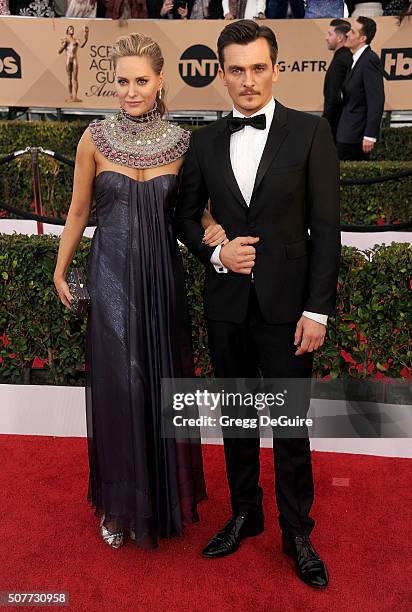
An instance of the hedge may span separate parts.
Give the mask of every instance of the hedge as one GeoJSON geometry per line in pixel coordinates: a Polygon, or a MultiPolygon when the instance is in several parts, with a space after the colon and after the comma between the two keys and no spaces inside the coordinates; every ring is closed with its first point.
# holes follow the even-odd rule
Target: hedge
{"type": "MultiPolygon", "coordinates": [[[[372,224],[402,222],[410,219],[411,211],[412,176],[398,180],[365,186],[341,186],[341,224],[372,224]]],[[[0,155],[21,149],[29,144],[58,151],[73,159],[75,155],[76,145],[87,123],[78,121],[61,123],[27,122],[10,121],[0,123],[0,155]]],[[[71,198],[73,168],[58,162],[51,158],[40,155],[39,160],[43,207],[47,216],[65,218],[71,198]]],[[[27,155],[0,166],[0,203],[10,204],[26,210],[32,210],[31,156],[27,155]]],[[[393,174],[406,170],[412,170],[412,154],[408,161],[364,162],[346,162],[341,164],[341,179],[355,179],[393,174]]],[[[396,142],[399,147],[408,150],[407,139],[388,136],[387,141],[396,142]]],[[[388,131],[409,134],[412,141],[412,129],[402,128],[388,131]]],[[[0,216],[11,216],[0,209],[0,216]]]]}
{"type": "MultiPolygon", "coordinates": [[[[318,378],[374,379],[387,377],[408,379],[412,375],[410,332],[412,326],[410,302],[412,259],[412,247],[406,243],[376,247],[365,256],[355,248],[343,247],[338,289],[338,311],[336,316],[330,318],[328,336],[324,346],[316,353],[314,375],[318,378]]],[[[0,354],[2,362],[0,369],[0,382],[64,384],[84,384],[84,339],[86,320],[72,315],[59,301],[53,283],[53,273],[59,238],[50,236],[0,235],[0,274],[2,281],[0,292],[0,354]],[[33,365],[45,366],[41,369],[32,369],[33,365]]],[[[209,376],[211,372],[203,314],[202,298],[203,266],[182,249],[191,318],[196,371],[197,375],[209,376]]],[[[76,253],[73,264],[85,268],[90,243],[89,239],[83,238],[76,253]]]]}
{"type": "MultiPolygon", "coordinates": [[[[29,146],[41,146],[73,157],[79,138],[89,122],[82,120],[75,121],[55,122],[26,121],[0,121],[0,155],[4,155],[29,146]]],[[[380,161],[412,161],[412,127],[402,127],[400,128],[385,128],[381,130],[380,138],[373,152],[373,159],[380,161]]],[[[197,129],[197,126],[185,126],[189,129],[197,129]]]]}

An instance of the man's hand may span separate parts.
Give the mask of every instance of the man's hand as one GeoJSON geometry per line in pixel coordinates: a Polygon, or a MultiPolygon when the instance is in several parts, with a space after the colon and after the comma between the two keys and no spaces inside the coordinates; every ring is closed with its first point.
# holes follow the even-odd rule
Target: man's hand
{"type": "Polygon", "coordinates": [[[373,149],[375,144],[375,142],[368,140],[364,138],[362,142],[362,149],[365,154],[366,154],[370,153],[373,149]]]}
{"type": "Polygon", "coordinates": [[[297,324],[295,333],[294,344],[299,345],[295,355],[298,356],[308,352],[312,352],[323,345],[326,334],[326,326],[305,316],[302,315],[297,324]]]}
{"type": "Polygon", "coordinates": [[[248,236],[246,237],[238,237],[229,242],[221,248],[220,257],[222,264],[233,272],[248,275],[250,274],[255,264],[256,252],[255,248],[252,245],[258,242],[261,238],[248,236]]]}

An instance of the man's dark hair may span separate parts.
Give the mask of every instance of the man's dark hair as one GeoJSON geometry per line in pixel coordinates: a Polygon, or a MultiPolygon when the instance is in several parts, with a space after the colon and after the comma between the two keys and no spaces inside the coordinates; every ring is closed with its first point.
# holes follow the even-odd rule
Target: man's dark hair
{"type": "Polygon", "coordinates": [[[367,17],[361,16],[357,18],[357,22],[361,24],[362,28],[361,27],[361,32],[366,38],[366,44],[370,44],[374,37],[376,33],[376,22],[372,19],[367,17]]]}
{"type": "Polygon", "coordinates": [[[269,27],[260,25],[254,21],[250,20],[240,20],[229,24],[223,29],[218,39],[217,45],[219,61],[222,71],[224,66],[224,49],[231,44],[235,44],[246,45],[260,38],[265,39],[269,46],[270,55],[273,67],[276,63],[278,54],[278,47],[276,37],[274,33],[269,27]]]}
{"type": "Polygon", "coordinates": [[[342,34],[346,36],[350,30],[351,29],[351,25],[348,21],[341,19],[334,19],[330,22],[330,26],[334,28],[336,32],[342,34]]]}

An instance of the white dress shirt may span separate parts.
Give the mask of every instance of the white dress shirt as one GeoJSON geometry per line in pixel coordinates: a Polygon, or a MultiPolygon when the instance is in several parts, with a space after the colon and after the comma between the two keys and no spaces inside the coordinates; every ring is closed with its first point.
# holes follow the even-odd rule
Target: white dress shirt
{"type": "MultiPolygon", "coordinates": [[[[232,134],[230,140],[230,158],[233,171],[240,190],[249,207],[252,195],[257,172],[266,142],[273,117],[275,108],[275,101],[272,97],[267,105],[252,115],[266,114],[266,128],[262,130],[247,125],[242,129],[232,134]]],[[[221,244],[215,248],[210,260],[218,273],[227,273],[228,269],[224,267],[220,259],[221,244]]],[[[327,326],[328,315],[304,311],[303,315],[327,326]]],[[[246,117],[233,107],[233,117],[246,117]]]]}
{"type": "MultiPolygon", "coordinates": [[[[361,47],[353,54],[353,57],[351,69],[352,71],[356,63],[362,54],[368,47],[370,45],[365,45],[361,47]]],[[[372,142],[376,142],[377,139],[373,137],[365,136],[363,137],[367,140],[368,140],[372,142]]]]}

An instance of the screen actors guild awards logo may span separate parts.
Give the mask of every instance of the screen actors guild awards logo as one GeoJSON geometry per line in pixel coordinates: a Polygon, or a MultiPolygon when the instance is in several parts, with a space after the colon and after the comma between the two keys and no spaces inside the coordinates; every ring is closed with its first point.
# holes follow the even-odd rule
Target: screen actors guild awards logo
{"type": "Polygon", "coordinates": [[[78,49],[84,47],[88,41],[89,31],[89,27],[85,26],[83,29],[84,39],[82,43],[75,35],[74,27],[70,24],[67,28],[65,37],[61,39],[61,45],[57,52],[60,54],[64,52],[66,53],[66,69],[69,97],[64,101],[69,102],[82,102],[82,100],[78,98],[78,91],[79,85],[78,78],[79,70],[78,49]]]}
{"type": "Polygon", "coordinates": [[[218,72],[218,59],[214,51],[207,46],[199,44],[190,47],[181,55],[179,63],[179,73],[184,82],[191,87],[204,87],[212,83],[218,72]]]}

